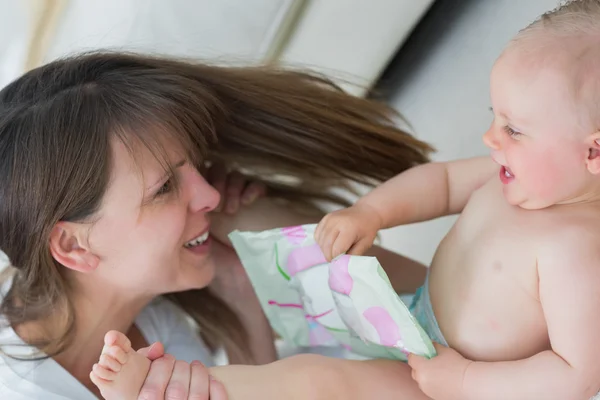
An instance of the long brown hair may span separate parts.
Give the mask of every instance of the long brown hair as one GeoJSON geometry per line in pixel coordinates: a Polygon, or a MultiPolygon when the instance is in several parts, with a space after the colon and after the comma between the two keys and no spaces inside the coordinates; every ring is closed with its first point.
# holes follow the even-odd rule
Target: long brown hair
{"type": "MultiPolygon", "coordinates": [[[[270,67],[227,67],[124,53],[90,53],[53,62],[24,74],[0,92],[0,248],[8,255],[13,271],[10,287],[0,306],[0,311],[13,326],[42,320],[57,309],[65,315],[64,334],[33,343],[50,356],[61,352],[72,340],[75,324],[68,283],[62,275],[63,268],[51,257],[48,244],[51,230],[60,221],[87,221],[94,217],[107,188],[111,164],[110,138],[116,137],[127,145],[134,156],[139,144],[147,147],[158,157],[164,157],[164,134],[182,144],[199,165],[208,161],[219,161],[248,171],[267,183],[273,196],[308,202],[323,200],[345,203],[338,189],[348,189],[351,181],[372,185],[427,160],[429,146],[396,127],[397,114],[385,105],[345,94],[327,79],[313,74],[270,67]]],[[[166,295],[197,320],[205,338],[212,345],[223,344],[249,359],[248,341],[239,319],[227,306],[207,289],[166,295]]]]}

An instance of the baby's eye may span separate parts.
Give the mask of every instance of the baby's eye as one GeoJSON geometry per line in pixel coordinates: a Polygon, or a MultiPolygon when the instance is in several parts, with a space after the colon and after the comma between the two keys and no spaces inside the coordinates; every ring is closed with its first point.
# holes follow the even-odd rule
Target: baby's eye
{"type": "Polygon", "coordinates": [[[503,128],[508,135],[514,138],[517,138],[521,136],[522,135],[521,133],[514,130],[514,129],[507,125],[506,124],[503,128]]]}
{"type": "Polygon", "coordinates": [[[173,185],[172,186],[172,181],[173,180],[169,179],[160,187],[160,189],[156,192],[155,197],[158,197],[167,194],[171,192],[173,185]]]}

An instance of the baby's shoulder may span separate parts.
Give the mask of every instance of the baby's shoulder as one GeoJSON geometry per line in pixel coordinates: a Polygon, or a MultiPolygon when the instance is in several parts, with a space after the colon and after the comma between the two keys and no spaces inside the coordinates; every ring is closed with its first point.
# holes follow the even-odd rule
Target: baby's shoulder
{"type": "MultiPolygon", "coordinates": [[[[584,206],[579,207],[563,206],[558,206],[546,210],[534,211],[536,224],[540,229],[541,237],[547,240],[553,241],[560,240],[570,244],[573,241],[590,241],[593,243],[600,240],[600,207],[584,206]]],[[[532,223],[535,220],[531,219],[532,223]]]]}
{"type": "Polygon", "coordinates": [[[600,210],[594,210],[589,208],[575,209],[565,209],[545,213],[540,215],[543,219],[543,223],[538,224],[538,228],[534,229],[536,248],[536,252],[541,263],[557,265],[559,260],[563,260],[563,264],[580,265],[584,266],[588,264],[592,268],[597,262],[589,263],[585,260],[600,260],[600,210]]]}

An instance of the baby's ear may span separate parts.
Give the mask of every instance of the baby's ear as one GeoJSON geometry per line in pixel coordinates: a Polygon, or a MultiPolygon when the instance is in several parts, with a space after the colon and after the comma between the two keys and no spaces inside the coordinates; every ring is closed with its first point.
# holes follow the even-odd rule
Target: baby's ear
{"type": "Polygon", "coordinates": [[[588,154],[586,162],[587,168],[589,172],[595,175],[600,175],[600,132],[596,132],[589,136],[587,140],[588,150],[588,154]]]}

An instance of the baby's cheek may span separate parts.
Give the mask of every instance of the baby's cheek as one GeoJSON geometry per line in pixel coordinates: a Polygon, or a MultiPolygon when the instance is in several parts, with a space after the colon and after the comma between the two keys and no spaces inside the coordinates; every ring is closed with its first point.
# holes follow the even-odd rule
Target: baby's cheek
{"type": "Polygon", "coordinates": [[[562,157],[552,157],[548,154],[544,155],[534,155],[531,166],[531,175],[529,181],[532,193],[541,198],[550,201],[561,201],[570,196],[576,191],[581,180],[581,172],[579,168],[573,168],[574,165],[567,154],[562,157]]]}

